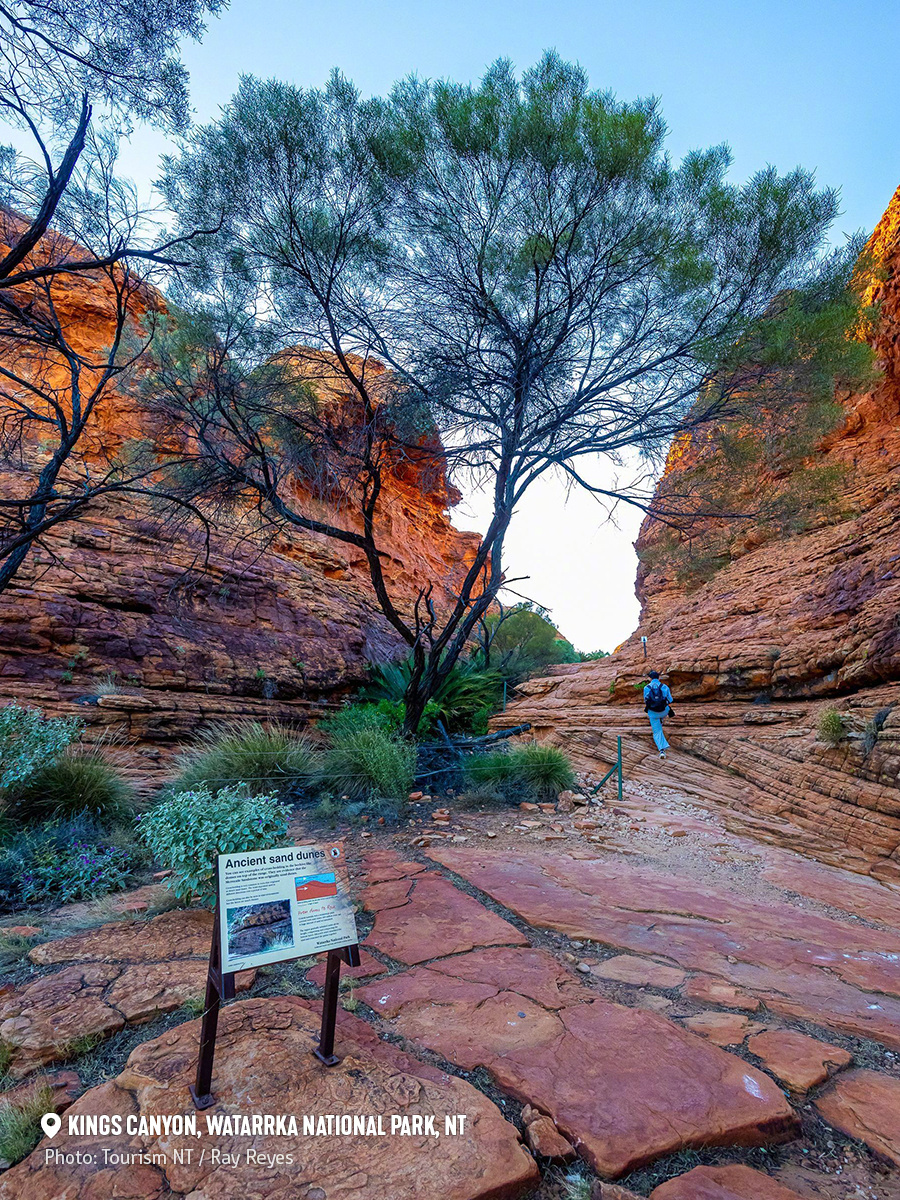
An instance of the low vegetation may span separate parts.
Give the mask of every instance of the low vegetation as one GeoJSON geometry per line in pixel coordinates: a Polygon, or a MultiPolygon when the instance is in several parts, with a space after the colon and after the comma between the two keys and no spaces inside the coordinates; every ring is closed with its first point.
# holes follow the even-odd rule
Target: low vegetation
{"type": "Polygon", "coordinates": [[[412,787],[416,764],[416,747],[413,743],[386,729],[375,727],[364,727],[343,733],[334,739],[324,758],[323,778],[333,789],[353,800],[371,800],[376,798],[405,799],[412,787]]]}
{"type": "Polygon", "coordinates": [[[267,849],[285,844],[291,809],[275,795],[248,794],[247,789],[235,784],[213,792],[204,787],[175,792],[142,816],[139,822],[139,836],[161,866],[173,872],[165,881],[180,901],[188,902],[195,897],[209,908],[215,903],[215,871],[217,854],[267,849]]]}
{"type": "Polygon", "coordinates": [[[489,795],[489,789],[494,789],[495,793],[507,798],[524,793],[539,797],[551,797],[575,785],[576,777],[570,759],[560,748],[542,743],[534,742],[507,750],[475,755],[467,760],[465,770],[468,781],[477,789],[484,789],[483,794],[489,795]]]}
{"type": "Polygon", "coordinates": [[[50,821],[15,831],[0,851],[0,908],[11,910],[29,905],[60,904],[95,898],[124,887],[133,873],[133,858],[128,849],[120,844],[91,817],[82,815],[73,818],[50,821]]]}
{"type": "Polygon", "coordinates": [[[832,747],[837,747],[844,739],[847,732],[843,716],[832,706],[822,711],[818,720],[818,738],[832,747]]]}
{"type": "Polygon", "coordinates": [[[50,819],[68,818],[84,813],[102,822],[123,822],[133,814],[134,792],[99,747],[82,748],[69,746],[59,757],[43,766],[31,775],[26,785],[18,791],[12,807],[17,817],[27,823],[50,819]]]}
{"type": "Polygon", "coordinates": [[[40,1119],[46,1112],[54,1110],[51,1089],[46,1085],[37,1085],[28,1100],[13,1104],[5,1103],[0,1095],[0,1158],[11,1164],[19,1162],[34,1149],[41,1137],[40,1119]]]}
{"type": "Polygon", "coordinates": [[[309,739],[276,722],[266,726],[258,722],[243,722],[230,725],[217,725],[202,735],[180,761],[180,771],[172,787],[174,791],[187,792],[202,789],[213,792],[240,785],[246,791],[260,796],[275,794],[283,799],[300,798],[320,773],[319,755],[309,739]]]}

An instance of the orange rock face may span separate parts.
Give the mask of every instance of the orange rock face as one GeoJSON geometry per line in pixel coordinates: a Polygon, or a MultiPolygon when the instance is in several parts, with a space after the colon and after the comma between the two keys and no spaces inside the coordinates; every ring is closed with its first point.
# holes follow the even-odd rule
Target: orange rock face
{"type": "MultiPolygon", "coordinates": [[[[81,522],[58,526],[32,555],[0,601],[0,698],[38,704],[50,711],[77,711],[93,725],[118,727],[138,743],[147,766],[209,719],[247,717],[300,718],[364,678],[367,663],[401,655],[400,638],[378,611],[361,551],[299,530],[266,541],[238,516],[214,526],[208,562],[201,530],[160,525],[147,505],[134,498],[112,497],[94,507],[81,522]],[[113,673],[123,692],[97,701],[91,694],[98,680],[113,673]]],[[[433,583],[437,605],[470,563],[478,537],[453,528],[448,512],[459,499],[440,468],[418,469],[406,462],[387,479],[380,528],[388,586],[403,608],[423,584],[433,583]]],[[[60,289],[58,312],[78,353],[97,354],[113,328],[107,283],[83,276],[60,289]]],[[[84,452],[90,461],[140,434],[143,417],[134,402],[113,391],[106,395],[84,452]]],[[[13,494],[21,485],[8,473],[0,473],[0,493],[13,494]]],[[[155,294],[147,304],[163,307],[155,294]]]]}
{"type": "MultiPolygon", "coordinates": [[[[609,660],[554,668],[549,676],[524,684],[503,723],[533,722],[539,734],[566,745],[585,767],[614,760],[616,735],[624,735],[627,774],[671,785],[729,807],[764,837],[803,846],[816,855],[886,879],[900,879],[900,400],[900,190],[870,241],[884,277],[870,288],[881,309],[873,341],[883,375],[874,391],[848,400],[840,426],[821,440],[804,466],[831,482],[830,501],[806,513],[802,533],[755,526],[744,532],[734,529],[724,557],[718,529],[710,523],[696,534],[692,551],[704,570],[687,579],[660,523],[646,519],[637,544],[642,561],[636,585],[643,605],[640,628],[609,660]],[[663,765],[656,760],[638,689],[653,665],[662,672],[676,696],[676,718],[667,722],[667,738],[679,753],[663,765]],[[834,707],[843,716],[845,737],[835,748],[818,739],[817,726],[823,710],[834,707]],[[640,636],[647,637],[648,657],[644,656],[640,636]]],[[[673,447],[659,494],[689,490],[697,454],[673,447]]],[[[762,474],[753,485],[761,492],[784,483],[762,474]]]]}

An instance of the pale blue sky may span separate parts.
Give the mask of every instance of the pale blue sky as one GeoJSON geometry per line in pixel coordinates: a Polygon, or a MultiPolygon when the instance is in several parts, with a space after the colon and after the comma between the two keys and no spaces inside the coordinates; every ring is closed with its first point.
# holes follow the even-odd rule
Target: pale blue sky
{"type": "MultiPolygon", "coordinates": [[[[320,85],[336,65],[366,94],[386,91],[395,79],[413,71],[425,77],[477,78],[491,61],[503,55],[524,68],[550,46],[586,67],[593,86],[612,89],[622,97],[657,94],[670,130],[669,150],[677,157],[690,148],[727,141],[733,149],[735,180],[770,162],[783,172],[799,164],[814,170],[820,183],[841,187],[844,214],[834,235],[874,226],[900,182],[900,121],[895,100],[900,40],[900,4],[893,0],[641,0],[562,0],[554,5],[527,0],[458,0],[454,3],[335,0],[326,5],[283,0],[232,0],[231,9],[211,23],[203,44],[184,48],[197,120],[209,120],[233,92],[241,73],[281,77],[305,86],[320,85]]],[[[635,627],[638,609],[633,597],[635,517],[626,516],[620,529],[603,525],[592,501],[566,500],[560,488],[549,482],[525,504],[510,537],[510,574],[532,577],[522,588],[551,609],[560,627],[581,649],[612,648],[635,627]]],[[[165,139],[142,128],[122,155],[121,167],[145,188],[152,180],[165,139]]],[[[456,515],[458,524],[480,523],[477,498],[456,515]]]]}

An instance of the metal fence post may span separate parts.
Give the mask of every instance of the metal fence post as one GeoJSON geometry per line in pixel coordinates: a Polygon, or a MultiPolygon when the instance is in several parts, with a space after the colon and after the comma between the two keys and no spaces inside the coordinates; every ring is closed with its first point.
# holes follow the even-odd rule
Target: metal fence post
{"type": "Polygon", "coordinates": [[[618,796],[620,804],[623,798],[623,778],[622,755],[622,737],[618,735],[617,740],[618,796]]]}

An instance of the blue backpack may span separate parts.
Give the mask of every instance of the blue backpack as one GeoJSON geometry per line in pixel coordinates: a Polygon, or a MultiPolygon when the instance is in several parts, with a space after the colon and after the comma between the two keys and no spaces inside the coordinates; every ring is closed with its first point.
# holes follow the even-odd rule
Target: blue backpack
{"type": "Polygon", "coordinates": [[[652,680],[649,684],[647,700],[646,702],[648,711],[657,712],[664,712],[668,706],[668,702],[663,693],[663,688],[660,680],[652,680]]]}

